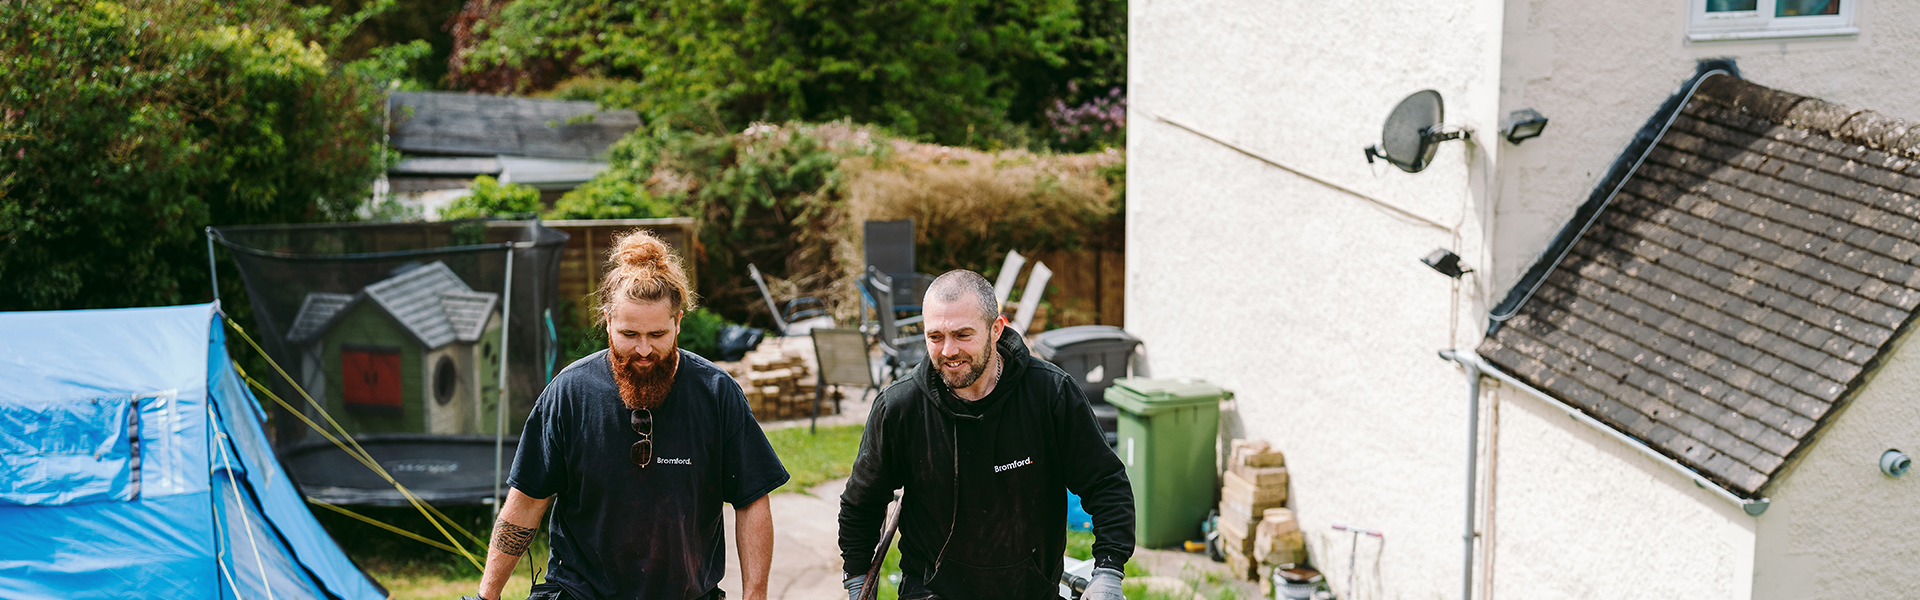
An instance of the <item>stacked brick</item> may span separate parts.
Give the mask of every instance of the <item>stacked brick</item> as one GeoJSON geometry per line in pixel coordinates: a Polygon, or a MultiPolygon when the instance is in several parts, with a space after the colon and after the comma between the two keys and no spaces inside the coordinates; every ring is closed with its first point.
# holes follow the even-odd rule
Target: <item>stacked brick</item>
{"type": "MultiPolygon", "coordinates": [[[[803,353],[791,349],[784,351],[774,348],[751,351],[741,361],[720,364],[739,384],[756,419],[762,422],[806,417],[811,415],[817,383],[803,353]]],[[[838,394],[838,390],[832,390],[821,401],[821,416],[834,414],[834,399],[838,394]]]]}
{"type": "Polygon", "coordinates": [[[1304,542],[1291,510],[1284,507],[1287,496],[1288,477],[1283,455],[1263,440],[1234,440],[1223,479],[1218,525],[1219,542],[1226,556],[1230,572],[1244,580],[1256,581],[1260,564],[1283,564],[1305,561],[1304,542]]]}

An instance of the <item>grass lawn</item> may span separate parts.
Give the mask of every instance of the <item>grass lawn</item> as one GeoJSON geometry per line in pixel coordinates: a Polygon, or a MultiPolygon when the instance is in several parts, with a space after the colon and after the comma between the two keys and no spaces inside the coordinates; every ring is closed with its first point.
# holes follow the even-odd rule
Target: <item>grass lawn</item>
{"type": "Polygon", "coordinates": [[[817,433],[810,434],[804,426],[767,431],[768,441],[793,479],[788,483],[774,492],[803,492],[821,483],[849,476],[852,464],[857,454],[864,427],[860,424],[819,428],[817,433]]]}

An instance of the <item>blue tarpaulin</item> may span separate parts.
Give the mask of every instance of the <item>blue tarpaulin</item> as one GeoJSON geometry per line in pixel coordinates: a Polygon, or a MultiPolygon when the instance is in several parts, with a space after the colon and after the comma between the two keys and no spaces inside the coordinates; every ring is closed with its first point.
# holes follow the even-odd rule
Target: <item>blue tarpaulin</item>
{"type": "Polygon", "coordinates": [[[228,358],[215,304],[161,308],[0,313],[0,527],[8,541],[0,545],[0,598],[112,598],[379,599],[387,594],[353,564],[315,520],[273,454],[262,426],[265,415],[228,358]]]}

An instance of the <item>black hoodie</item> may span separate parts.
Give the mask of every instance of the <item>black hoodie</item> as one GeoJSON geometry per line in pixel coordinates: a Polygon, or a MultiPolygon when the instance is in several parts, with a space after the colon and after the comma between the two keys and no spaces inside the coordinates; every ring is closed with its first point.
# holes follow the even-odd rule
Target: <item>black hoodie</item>
{"type": "Polygon", "coordinates": [[[946,600],[1058,597],[1056,585],[1062,570],[1066,521],[1066,490],[1078,494],[1092,518],[1096,566],[1121,570],[1134,549],[1134,511],[1132,493],[1122,463],[1107,446],[1090,407],[1075,381],[1058,367],[1030,355],[1020,336],[1007,334],[996,344],[1004,369],[992,394],[971,403],[955,397],[926,360],[882,391],[872,410],[842,501],[839,538],[847,576],[864,573],[870,565],[893,490],[906,488],[899,530],[902,561],[901,598],[931,590],[946,600]]]}

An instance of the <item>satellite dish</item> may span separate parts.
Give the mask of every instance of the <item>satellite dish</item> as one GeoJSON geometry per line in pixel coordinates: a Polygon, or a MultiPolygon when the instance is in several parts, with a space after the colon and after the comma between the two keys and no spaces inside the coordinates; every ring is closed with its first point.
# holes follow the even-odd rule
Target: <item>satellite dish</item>
{"type": "Polygon", "coordinates": [[[1406,172],[1419,172],[1429,165],[1440,142],[1462,138],[1465,132],[1458,130],[1446,131],[1443,125],[1444,111],[1441,95],[1433,90],[1422,90],[1407,97],[1394,108],[1383,127],[1381,143],[1365,149],[1368,162],[1372,163],[1375,157],[1383,158],[1406,172]]]}

